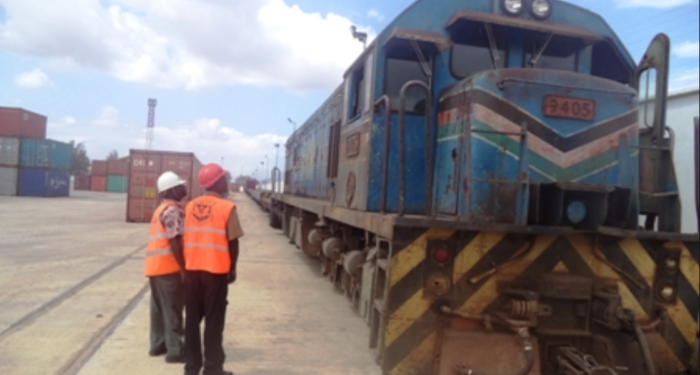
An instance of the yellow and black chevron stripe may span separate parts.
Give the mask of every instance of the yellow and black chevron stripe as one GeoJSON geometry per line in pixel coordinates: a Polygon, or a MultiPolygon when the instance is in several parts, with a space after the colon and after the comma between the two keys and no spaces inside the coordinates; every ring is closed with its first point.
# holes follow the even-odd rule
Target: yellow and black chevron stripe
{"type": "Polygon", "coordinates": [[[652,343],[655,357],[664,359],[658,364],[667,373],[675,373],[685,368],[690,361],[696,336],[700,282],[698,242],[686,242],[605,237],[583,234],[529,236],[521,234],[474,232],[438,229],[396,229],[392,245],[391,265],[388,284],[386,322],[382,333],[384,342],[381,363],[384,373],[391,375],[432,375],[440,349],[438,316],[433,308],[434,299],[424,297],[424,269],[426,265],[426,249],[430,240],[449,240],[455,247],[454,260],[442,270],[452,277],[453,290],[448,303],[455,309],[480,315],[499,299],[497,283],[521,277],[533,277],[550,272],[570,273],[617,283],[624,307],[635,311],[638,318],[642,321],[656,315],[653,289],[657,260],[668,248],[681,250],[680,274],[678,278],[678,298],[676,304],[664,305],[668,319],[660,328],[662,340],[652,343]],[[526,255],[496,273],[474,284],[467,281],[488,271],[496,264],[501,264],[510,259],[532,240],[533,245],[526,255]],[[613,264],[617,271],[605,263],[613,264]]]}

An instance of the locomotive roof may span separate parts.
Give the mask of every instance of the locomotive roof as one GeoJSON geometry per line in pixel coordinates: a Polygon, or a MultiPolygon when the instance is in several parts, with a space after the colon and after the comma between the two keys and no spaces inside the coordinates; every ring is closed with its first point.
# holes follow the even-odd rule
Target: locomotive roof
{"type": "Polygon", "coordinates": [[[482,13],[481,22],[505,24],[515,27],[533,29],[537,24],[541,25],[541,30],[580,38],[585,41],[608,40],[619,51],[620,55],[633,71],[636,67],[636,63],[629,52],[606,21],[599,15],[589,10],[570,3],[558,0],[550,0],[552,4],[552,15],[546,20],[541,21],[528,17],[526,12],[521,16],[509,16],[504,14],[500,8],[500,0],[417,0],[409,6],[392,21],[388,25],[346,71],[345,76],[351,72],[356,65],[362,63],[368,54],[378,45],[384,45],[396,28],[401,28],[425,31],[440,34],[449,39],[448,28],[457,18],[466,14],[473,14],[482,13]]]}

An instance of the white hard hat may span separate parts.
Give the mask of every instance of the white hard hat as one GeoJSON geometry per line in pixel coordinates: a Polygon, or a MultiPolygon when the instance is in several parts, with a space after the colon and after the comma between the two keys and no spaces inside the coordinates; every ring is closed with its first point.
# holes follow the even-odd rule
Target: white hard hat
{"type": "Polygon", "coordinates": [[[185,185],[186,182],[173,172],[169,171],[163,173],[158,179],[157,184],[158,192],[161,193],[168,190],[181,185],[185,185]]]}

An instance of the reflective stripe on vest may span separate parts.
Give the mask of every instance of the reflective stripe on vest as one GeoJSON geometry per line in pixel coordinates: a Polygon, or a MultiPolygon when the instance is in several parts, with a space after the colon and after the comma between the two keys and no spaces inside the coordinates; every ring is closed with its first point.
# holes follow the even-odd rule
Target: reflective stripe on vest
{"type": "Polygon", "coordinates": [[[235,207],[234,203],[218,196],[209,194],[195,199],[188,204],[185,210],[185,223],[184,246],[186,269],[193,271],[204,271],[215,274],[225,274],[230,271],[231,265],[229,250],[229,243],[226,230],[231,212],[235,207]]]}
{"type": "Polygon", "coordinates": [[[155,211],[152,218],[149,239],[146,256],[145,269],[145,275],[149,277],[168,275],[179,272],[180,268],[172,252],[166,229],[161,222],[160,218],[165,209],[171,206],[177,206],[173,201],[166,201],[159,206],[155,211]]]}

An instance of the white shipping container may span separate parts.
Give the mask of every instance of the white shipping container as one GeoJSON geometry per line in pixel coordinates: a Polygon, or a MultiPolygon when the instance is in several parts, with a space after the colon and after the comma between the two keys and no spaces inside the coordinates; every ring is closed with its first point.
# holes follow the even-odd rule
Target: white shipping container
{"type": "Polygon", "coordinates": [[[4,137],[0,137],[0,165],[5,166],[18,166],[20,154],[19,155],[20,147],[20,142],[19,138],[4,137]]]}
{"type": "Polygon", "coordinates": [[[0,196],[17,196],[18,176],[18,168],[12,167],[0,167],[0,196]]]}

